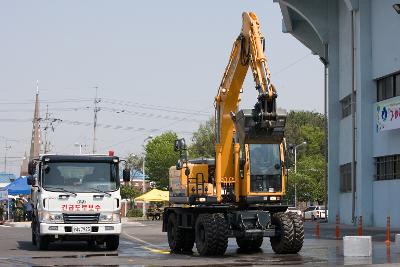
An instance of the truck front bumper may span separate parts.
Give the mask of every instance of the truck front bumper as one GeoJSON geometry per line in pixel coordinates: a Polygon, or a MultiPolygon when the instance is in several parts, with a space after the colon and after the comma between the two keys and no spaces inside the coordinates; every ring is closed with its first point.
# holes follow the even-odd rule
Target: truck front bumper
{"type": "Polygon", "coordinates": [[[56,224],[40,223],[40,234],[43,235],[117,235],[121,234],[122,228],[122,223],[108,224],[56,224]],[[72,228],[77,226],[80,227],[90,227],[90,232],[75,232],[72,228]]]}

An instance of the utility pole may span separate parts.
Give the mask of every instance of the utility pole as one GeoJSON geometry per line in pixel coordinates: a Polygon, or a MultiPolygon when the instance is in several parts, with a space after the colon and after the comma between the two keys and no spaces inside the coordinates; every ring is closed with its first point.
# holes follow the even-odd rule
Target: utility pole
{"type": "Polygon", "coordinates": [[[96,152],[96,137],[97,119],[97,114],[100,110],[100,107],[98,107],[98,103],[102,102],[100,101],[102,100],[98,98],[98,87],[96,86],[94,87],[96,91],[94,101],[94,115],[93,132],[93,149],[92,151],[94,155],[96,152]]]}
{"type": "Polygon", "coordinates": [[[61,119],[56,118],[52,118],[51,113],[49,113],[48,104],[46,107],[46,113],[44,121],[45,121],[45,126],[43,129],[45,133],[44,152],[44,154],[49,153],[51,149],[50,142],[48,139],[48,130],[51,129],[54,133],[54,123],[62,121],[61,119]]]}
{"type": "Polygon", "coordinates": [[[5,141],[5,145],[4,150],[5,148],[4,161],[4,173],[8,172],[7,171],[7,150],[11,149],[11,147],[12,146],[8,145],[8,140],[6,137],[5,141]]]}
{"type": "Polygon", "coordinates": [[[45,130],[45,138],[44,149],[44,153],[45,155],[48,151],[48,132],[49,124],[49,120],[48,105],[46,105],[46,112],[45,119],[46,123],[45,130]]]}

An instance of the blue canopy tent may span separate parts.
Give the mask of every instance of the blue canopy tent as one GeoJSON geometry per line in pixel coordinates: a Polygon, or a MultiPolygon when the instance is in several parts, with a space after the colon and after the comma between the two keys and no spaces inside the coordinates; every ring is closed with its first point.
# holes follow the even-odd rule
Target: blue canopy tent
{"type": "Polygon", "coordinates": [[[31,193],[31,186],[27,184],[27,176],[22,176],[18,178],[13,182],[6,186],[7,187],[2,188],[2,190],[8,190],[8,194],[11,195],[27,195],[31,193]]]}

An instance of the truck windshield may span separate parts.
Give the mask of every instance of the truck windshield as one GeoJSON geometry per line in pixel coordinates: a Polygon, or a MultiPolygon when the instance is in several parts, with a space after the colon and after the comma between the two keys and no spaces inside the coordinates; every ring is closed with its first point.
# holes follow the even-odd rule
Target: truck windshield
{"type": "Polygon", "coordinates": [[[281,173],[280,144],[249,144],[250,156],[250,188],[251,192],[274,192],[281,191],[282,186],[281,173]]]}
{"type": "Polygon", "coordinates": [[[118,167],[116,164],[101,162],[49,162],[42,167],[42,177],[41,184],[44,189],[51,191],[67,191],[75,193],[76,192],[96,192],[95,189],[107,192],[108,191],[113,191],[117,190],[119,186],[118,167]]]}

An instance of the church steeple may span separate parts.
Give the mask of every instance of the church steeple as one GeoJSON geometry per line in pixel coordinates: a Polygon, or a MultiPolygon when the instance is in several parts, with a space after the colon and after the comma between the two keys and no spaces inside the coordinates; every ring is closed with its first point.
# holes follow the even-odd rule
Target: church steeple
{"type": "Polygon", "coordinates": [[[35,101],[35,105],[33,123],[32,133],[31,142],[30,152],[29,156],[29,160],[39,156],[40,150],[40,123],[39,102],[39,89],[38,80],[37,82],[37,89],[35,101]]]}

